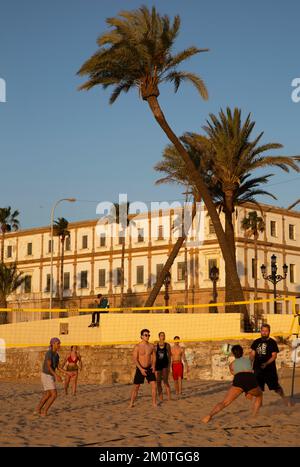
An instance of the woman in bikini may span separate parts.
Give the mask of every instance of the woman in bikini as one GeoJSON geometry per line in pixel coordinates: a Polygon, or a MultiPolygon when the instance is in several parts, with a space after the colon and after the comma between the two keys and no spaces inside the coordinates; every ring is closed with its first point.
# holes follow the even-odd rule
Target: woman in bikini
{"type": "Polygon", "coordinates": [[[78,375],[78,369],[82,370],[82,362],[81,357],[78,351],[78,346],[72,346],[69,355],[65,359],[63,366],[63,369],[67,364],[66,368],[67,374],[65,378],[64,387],[66,396],[68,393],[68,388],[71,381],[73,395],[77,395],[76,394],[78,375]]]}

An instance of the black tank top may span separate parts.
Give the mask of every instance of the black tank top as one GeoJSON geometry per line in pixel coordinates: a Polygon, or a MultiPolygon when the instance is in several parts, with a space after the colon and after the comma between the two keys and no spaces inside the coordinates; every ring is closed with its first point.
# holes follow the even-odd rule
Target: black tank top
{"type": "Polygon", "coordinates": [[[165,343],[163,348],[160,347],[158,343],[157,345],[156,354],[156,369],[159,371],[164,368],[168,367],[169,360],[168,357],[167,344],[165,343]]]}

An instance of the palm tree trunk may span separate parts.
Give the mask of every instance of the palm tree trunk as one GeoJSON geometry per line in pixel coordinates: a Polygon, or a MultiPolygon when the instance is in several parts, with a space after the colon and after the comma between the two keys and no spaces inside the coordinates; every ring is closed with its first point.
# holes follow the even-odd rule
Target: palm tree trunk
{"type": "Polygon", "coordinates": [[[218,214],[207,186],[199,173],[189,155],[175,134],[169,126],[160,107],[156,96],[152,95],[146,99],[155,118],[169,139],[174,145],[182,157],[191,178],[195,184],[199,193],[202,197],[206,206],[209,215],[212,221],[222,254],[230,276],[230,287],[235,300],[242,301],[244,298],[243,292],[237,270],[235,260],[230,249],[218,214]]]}
{"type": "MultiPolygon", "coordinates": [[[[233,200],[235,186],[231,184],[223,186],[223,188],[225,197],[224,202],[225,226],[225,235],[232,255],[236,265],[236,260],[235,239],[233,223],[233,215],[234,211],[233,200]]],[[[230,286],[230,269],[225,261],[225,301],[230,302],[234,301],[234,297],[233,292],[230,286]]],[[[224,311],[229,312],[238,311],[238,308],[230,306],[226,306],[224,311]]]]}
{"type": "Polygon", "coordinates": [[[145,303],[144,307],[151,307],[153,306],[158,295],[164,283],[166,275],[169,271],[175,260],[182,246],[186,239],[189,230],[191,226],[197,211],[197,202],[200,202],[200,197],[197,197],[197,201],[195,198],[193,205],[191,220],[189,226],[188,224],[184,230],[183,228],[182,236],[178,238],[161,272],[158,277],[156,282],[150,294],[145,303]]]}
{"type": "MultiPolygon", "coordinates": [[[[228,244],[235,259],[236,264],[236,259],[235,238],[234,229],[232,219],[233,214],[225,213],[225,232],[228,244]]],[[[248,312],[247,305],[232,305],[228,306],[225,306],[225,313],[234,313],[236,312],[243,313],[245,321],[244,326],[250,329],[250,318],[248,312]]],[[[235,296],[231,288],[230,274],[231,274],[230,270],[227,265],[225,261],[225,299],[226,303],[236,301],[235,296]]]]}
{"type": "MultiPolygon", "coordinates": [[[[234,197],[234,186],[224,189],[225,197],[225,205],[224,209],[225,219],[225,233],[230,250],[233,257],[236,265],[236,254],[235,237],[233,221],[234,209],[234,205],[233,201],[234,197]]],[[[225,306],[225,313],[233,313],[238,312],[243,313],[244,317],[244,327],[250,330],[250,318],[247,307],[246,305],[233,305],[225,306]]],[[[231,272],[225,261],[225,299],[226,303],[236,301],[235,296],[230,286],[231,282],[230,277],[231,272]]]]}
{"type": "Polygon", "coordinates": [[[187,305],[188,305],[188,254],[186,242],[185,240],[185,295],[184,304],[187,305]]]}
{"type": "Polygon", "coordinates": [[[4,263],[4,244],[5,236],[5,232],[2,232],[2,236],[1,249],[1,262],[4,263]]]}
{"type": "Polygon", "coordinates": [[[65,239],[62,235],[61,242],[61,246],[60,271],[60,291],[59,296],[61,309],[62,308],[64,307],[63,293],[64,287],[63,281],[64,271],[64,245],[65,239]]]}
{"type": "MultiPolygon", "coordinates": [[[[8,313],[6,312],[1,311],[0,314],[0,325],[3,324],[7,324],[8,322],[8,313]]],[[[5,297],[1,296],[0,297],[0,308],[7,308],[7,301],[5,297]]]]}
{"type": "MultiPolygon", "coordinates": [[[[225,212],[225,233],[229,247],[236,263],[235,241],[233,225],[232,220],[232,214],[226,211],[225,212]]],[[[234,297],[233,292],[230,286],[231,283],[230,278],[230,269],[225,261],[225,301],[230,302],[234,301],[234,297]]],[[[232,307],[227,307],[225,312],[232,312],[232,307]]]]}
{"type": "Polygon", "coordinates": [[[121,285],[120,302],[120,306],[121,308],[124,304],[124,276],[125,258],[125,236],[123,236],[122,239],[122,246],[121,265],[121,285]]]}
{"type": "MultiPolygon", "coordinates": [[[[254,232],[254,300],[258,300],[258,276],[257,272],[258,256],[258,245],[257,247],[258,234],[254,232]]],[[[256,302],[254,305],[254,318],[255,326],[257,329],[258,323],[258,305],[256,302]]]]}

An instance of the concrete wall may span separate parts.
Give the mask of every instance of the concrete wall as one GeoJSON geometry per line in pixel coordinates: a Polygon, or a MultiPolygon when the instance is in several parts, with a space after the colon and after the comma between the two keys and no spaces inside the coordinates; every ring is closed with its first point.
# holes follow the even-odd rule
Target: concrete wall
{"type": "MultiPolygon", "coordinates": [[[[80,348],[80,353],[82,357],[83,369],[79,376],[79,383],[91,383],[106,384],[121,383],[126,384],[132,383],[135,370],[132,360],[132,354],[133,346],[117,346],[97,347],[85,346],[80,348]]],[[[185,344],[187,357],[190,368],[190,378],[202,380],[232,380],[228,367],[229,362],[227,357],[221,351],[221,347],[224,342],[202,342],[185,344]]],[[[6,355],[6,363],[0,363],[0,380],[19,379],[24,381],[33,379],[40,378],[41,369],[47,347],[35,347],[37,348],[15,349],[8,349],[6,355]]],[[[287,346],[279,345],[280,351],[277,360],[277,367],[279,369],[285,366],[290,366],[290,352],[287,346]]],[[[239,343],[244,346],[245,354],[249,354],[248,353],[252,340],[246,340],[234,341],[226,341],[226,343],[239,343]]],[[[68,349],[62,347],[60,353],[61,363],[67,354],[68,349]]]]}

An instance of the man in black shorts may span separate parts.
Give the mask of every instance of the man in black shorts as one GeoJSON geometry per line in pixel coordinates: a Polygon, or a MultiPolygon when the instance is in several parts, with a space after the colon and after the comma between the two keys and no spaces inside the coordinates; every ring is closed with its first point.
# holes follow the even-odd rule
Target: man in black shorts
{"type": "Polygon", "coordinates": [[[270,391],[273,390],[281,396],[289,406],[289,400],[285,397],[284,392],[278,381],[277,371],[275,362],[279,351],[276,341],[270,337],[270,325],[264,323],[261,327],[261,338],[256,339],[252,344],[250,357],[253,361],[253,367],[256,379],[263,392],[266,383],[270,391]]]}
{"type": "Polygon", "coordinates": [[[157,406],[156,395],[156,379],[155,375],[156,353],[153,344],[149,344],[150,332],[148,329],[142,329],[141,332],[141,342],[135,346],[133,354],[133,359],[136,365],[136,370],[133,383],[134,385],[131,395],[130,407],[133,407],[139,390],[140,385],[144,383],[145,377],[151,385],[152,399],[152,403],[155,408],[157,406]]]}

